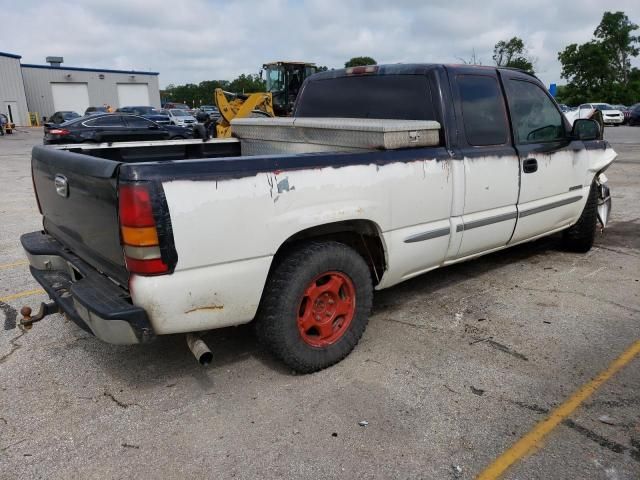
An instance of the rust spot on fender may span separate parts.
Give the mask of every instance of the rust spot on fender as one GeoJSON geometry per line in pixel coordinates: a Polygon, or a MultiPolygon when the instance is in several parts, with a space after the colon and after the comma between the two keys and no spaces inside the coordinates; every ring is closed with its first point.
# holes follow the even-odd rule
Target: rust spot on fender
{"type": "Polygon", "coordinates": [[[198,311],[209,310],[220,310],[224,309],[224,305],[211,305],[209,306],[204,306],[191,309],[186,311],[185,313],[190,313],[198,311]]]}

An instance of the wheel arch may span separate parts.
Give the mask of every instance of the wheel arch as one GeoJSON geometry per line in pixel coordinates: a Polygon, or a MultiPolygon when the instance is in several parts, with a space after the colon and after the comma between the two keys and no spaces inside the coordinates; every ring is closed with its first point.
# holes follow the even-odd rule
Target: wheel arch
{"type": "Polygon", "coordinates": [[[388,262],[387,249],[379,226],[371,220],[355,219],[333,222],[314,226],[300,231],[287,238],[280,246],[276,252],[270,269],[269,274],[292,249],[305,242],[312,241],[335,241],[346,245],[352,248],[361,255],[369,267],[374,285],[378,284],[387,268],[388,262]]]}

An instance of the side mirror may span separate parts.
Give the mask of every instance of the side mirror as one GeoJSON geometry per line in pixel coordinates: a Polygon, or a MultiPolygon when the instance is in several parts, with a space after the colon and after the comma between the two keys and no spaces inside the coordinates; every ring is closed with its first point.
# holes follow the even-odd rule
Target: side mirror
{"type": "Polygon", "coordinates": [[[600,125],[597,121],[589,119],[578,119],[574,121],[572,132],[573,137],[579,140],[588,141],[593,140],[597,140],[602,138],[602,131],[600,125]]]}

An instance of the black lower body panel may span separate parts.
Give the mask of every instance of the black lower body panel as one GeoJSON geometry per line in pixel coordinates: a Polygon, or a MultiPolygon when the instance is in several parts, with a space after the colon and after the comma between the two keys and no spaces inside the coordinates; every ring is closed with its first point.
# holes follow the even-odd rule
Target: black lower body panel
{"type": "Polygon", "coordinates": [[[29,258],[31,274],[42,286],[50,297],[67,316],[82,328],[110,343],[146,343],[154,337],[154,333],[145,310],[132,304],[129,294],[126,290],[76,256],[51,236],[43,232],[33,232],[21,236],[21,243],[29,258]]]}

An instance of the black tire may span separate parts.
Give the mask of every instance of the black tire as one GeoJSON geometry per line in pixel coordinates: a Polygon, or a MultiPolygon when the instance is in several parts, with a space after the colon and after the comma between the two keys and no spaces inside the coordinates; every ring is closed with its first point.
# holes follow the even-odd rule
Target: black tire
{"type": "Polygon", "coordinates": [[[597,222],[597,188],[594,181],[591,187],[587,201],[583,211],[577,223],[572,226],[563,232],[563,244],[566,249],[574,252],[585,253],[589,251],[593,245],[595,237],[597,222]]]}
{"type": "Polygon", "coordinates": [[[185,137],[180,135],[177,135],[173,137],[172,136],[171,140],[180,140],[185,139],[185,137]]]}
{"type": "MultiPolygon", "coordinates": [[[[261,343],[289,367],[300,373],[310,373],[324,369],[340,361],[352,351],[359,341],[367,325],[372,303],[373,289],[370,271],[364,260],[355,250],[339,242],[328,241],[308,243],[298,247],[290,253],[273,268],[264,290],[256,321],[256,333],[261,343]],[[317,314],[319,305],[325,307],[320,313],[330,318],[326,321],[323,315],[322,323],[338,336],[333,342],[320,346],[314,345],[314,326],[304,332],[300,322],[307,307],[316,320],[322,316],[317,314]],[[330,283],[322,283],[325,278],[333,280],[335,274],[339,278],[346,277],[346,282],[339,289],[340,297],[334,306],[331,300],[324,302],[320,295],[312,304],[308,293],[311,289],[326,289],[330,283]],[[349,313],[344,316],[337,315],[338,303],[351,305],[352,300],[353,304],[349,313]],[[344,287],[353,294],[346,296],[344,287]],[[332,317],[331,308],[336,316],[332,317]]],[[[318,342],[323,342],[317,329],[318,342]]]]}

